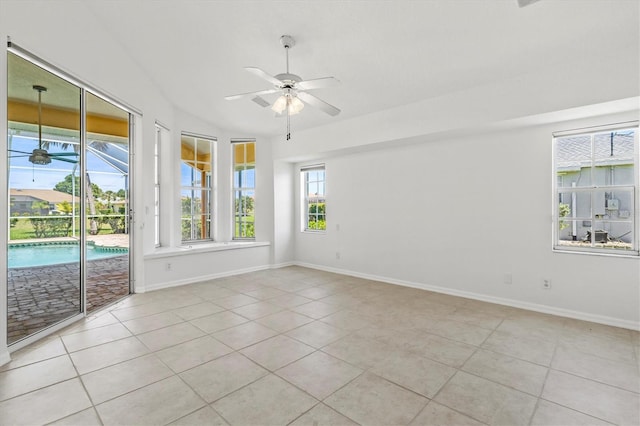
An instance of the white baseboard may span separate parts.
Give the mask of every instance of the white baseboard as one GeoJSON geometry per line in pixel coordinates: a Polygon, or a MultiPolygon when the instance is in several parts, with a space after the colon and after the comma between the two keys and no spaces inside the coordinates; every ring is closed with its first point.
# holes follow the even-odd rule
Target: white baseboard
{"type": "Polygon", "coordinates": [[[145,285],[144,292],[152,291],[179,286],[196,283],[209,280],[244,274],[247,273],[265,270],[274,268],[272,265],[262,265],[253,267],[241,269],[206,275],[193,277],[185,279],[177,280],[155,284],[149,284],[145,285]]]}
{"type": "Polygon", "coordinates": [[[277,269],[291,266],[295,266],[298,265],[294,262],[292,261],[288,262],[280,263],[278,264],[274,264],[270,265],[270,269],[277,269]]]}
{"type": "Polygon", "coordinates": [[[577,311],[511,299],[485,295],[483,294],[454,289],[422,283],[412,282],[386,277],[362,273],[354,271],[329,267],[301,262],[294,262],[294,264],[303,267],[352,276],[360,278],[431,291],[456,296],[492,303],[538,312],[597,323],[636,331],[640,331],[640,322],[637,322],[606,316],[577,311]]]}

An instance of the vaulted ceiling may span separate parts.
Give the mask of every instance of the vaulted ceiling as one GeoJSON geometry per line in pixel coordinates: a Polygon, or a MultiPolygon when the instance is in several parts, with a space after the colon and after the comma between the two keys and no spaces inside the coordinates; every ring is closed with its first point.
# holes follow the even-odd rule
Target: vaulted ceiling
{"type": "MultiPolygon", "coordinates": [[[[310,92],[343,110],[339,116],[331,117],[311,107],[291,119],[296,129],[310,128],[531,73],[550,73],[559,67],[579,70],[591,62],[607,61],[616,67],[616,58],[639,56],[639,1],[575,0],[541,0],[520,9],[516,0],[334,1],[269,1],[223,0],[217,1],[113,0],[88,2],[87,7],[164,94],[180,109],[225,128],[240,131],[244,134],[271,135],[283,132],[284,124],[269,108],[262,108],[249,99],[226,101],[223,96],[268,88],[269,84],[242,69],[247,66],[259,67],[273,75],[285,72],[285,52],[279,41],[281,35],[290,33],[298,42],[290,51],[290,70],[304,79],[333,76],[342,82],[340,86],[315,90],[310,92]]],[[[277,95],[267,95],[266,100],[273,101],[277,95]]]]}

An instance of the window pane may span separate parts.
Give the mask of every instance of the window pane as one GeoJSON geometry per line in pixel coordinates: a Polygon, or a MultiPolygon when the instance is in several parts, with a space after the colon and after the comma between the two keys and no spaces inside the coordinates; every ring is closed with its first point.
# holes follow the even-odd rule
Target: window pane
{"type": "Polygon", "coordinates": [[[318,184],[315,182],[311,182],[308,184],[308,188],[307,193],[309,198],[316,196],[318,193],[318,184]]]}
{"type": "Polygon", "coordinates": [[[598,133],[572,136],[555,139],[556,165],[555,163],[558,193],[557,245],[562,246],[627,251],[636,250],[634,219],[636,168],[637,158],[636,135],[637,129],[619,129],[598,133]],[[582,187],[582,191],[566,191],[572,187],[582,187]]]}
{"type": "Polygon", "coordinates": [[[181,142],[181,187],[182,237],[183,241],[211,239],[211,191],[213,160],[213,140],[182,135],[181,142]]]}
{"type": "Polygon", "coordinates": [[[184,216],[181,221],[182,236],[182,240],[184,241],[186,240],[190,240],[194,239],[191,232],[192,228],[191,223],[191,217],[184,218],[184,216]]]}
{"type": "Polygon", "coordinates": [[[591,146],[591,135],[583,135],[555,139],[556,149],[556,171],[561,178],[557,180],[560,187],[571,187],[573,186],[582,187],[591,185],[591,167],[592,163],[591,146]]]}
{"type": "Polygon", "coordinates": [[[233,173],[234,199],[234,239],[255,238],[255,230],[254,226],[255,216],[254,210],[255,198],[255,142],[236,142],[233,146],[233,159],[234,169],[233,173]]]}
{"type": "Polygon", "coordinates": [[[618,189],[618,190],[605,193],[605,208],[607,216],[612,219],[632,220],[634,216],[634,201],[633,192],[631,189],[625,190],[618,189]]]}
{"type": "Polygon", "coordinates": [[[193,169],[192,174],[192,186],[193,186],[197,187],[202,186],[203,180],[203,173],[202,171],[197,169],[193,169]]]}
{"type": "Polygon", "coordinates": [[[325,187],[325,171],[320,169],[301,171],[303,177],[304,185],[304,192],[303,196],[305,201],[303,215],[304,230],[309,230],[313,231],[320,230],[326,230],[326,222],[325,187]]]}
{"type": "Polygon", "coordinates": [[[242,186],[241,184],[242,180],[241,178],[242,172],[244,169],[244,165],[240,166],[235,166],[234,171],[233,177],[234,181],[234,188],[238,188],[242,186]]]}
{"type": "Polygon", "coordinates": [[[253,166],[247,166],[246,169],[241,171],[241,180],[243,183],[243,187],[253,188],[255,185],[255,170],[253,166]]]}
{"type": "Polygon", "coordinates": [[[632,250],[633,224],[630,222],[617,222],[603,221],[597,224],[598,227],[596,231],[601,230],[602,234],[599,239],[599,243],[608,248],[612,248],[624,250],[632,250]]]}

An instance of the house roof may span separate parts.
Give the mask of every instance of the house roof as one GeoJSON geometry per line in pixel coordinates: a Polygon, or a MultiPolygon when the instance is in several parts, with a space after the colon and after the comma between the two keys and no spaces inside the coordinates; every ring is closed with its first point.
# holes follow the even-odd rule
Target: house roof
{"type": "Polygon", "coordinates": [[[75,202],[78,203],[80,199],[76,196],[77,197],[71,197],[73,195],[62,192],[54,190],[44,189],[18,189],[10,188],[10,197],[30,197],[39,200],[45,201],[49,203],[60,203],[65,201],[70,202],[75,198],[75,202]]]}
{"type": "MultiPolygon", "coordinates": [[[[595,135],[594,146],[595,162],[597,166],[604,166],[633,164],[634,154],[634,132],[630,131],[620,131],[622,132],[603,133],[595,135]]],[[[565,171],[576,170],[590,165],[592,160],[591,143],[591,135],[578,135],[558,138],[556,142],[556,164],[558,169],[565,171]]]]}

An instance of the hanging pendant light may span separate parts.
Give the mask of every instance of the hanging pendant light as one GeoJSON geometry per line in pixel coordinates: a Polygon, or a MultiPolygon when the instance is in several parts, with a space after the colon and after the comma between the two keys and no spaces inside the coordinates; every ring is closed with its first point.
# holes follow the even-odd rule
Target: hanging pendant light
{"type": "Polygon", "coordinates": [[[51,159],[47,151],[42,148],[42,105],[41,100],[42,92],[47,91],[46,87],[38,85],[34,85],[33,88],[34,90],[38,91],[38,149],[34,149],[32,153],[27,159],[32,163],[38,165],[46,165],[51,163],[51,159]]]}

